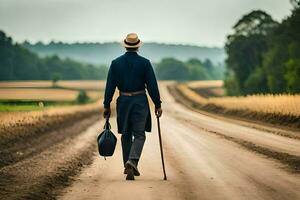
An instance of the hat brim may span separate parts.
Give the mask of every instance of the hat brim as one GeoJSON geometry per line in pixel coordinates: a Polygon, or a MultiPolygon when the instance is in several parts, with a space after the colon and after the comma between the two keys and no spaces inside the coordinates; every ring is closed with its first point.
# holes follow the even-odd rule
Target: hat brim
{"type": "Polygon", "coordinates": [[[141,46],[142,46],[143,42],[141,40],[139,43],[135,45],[129,45],[124,42],[124,41],[125,40],[121,41],[121,45],[126,48],[137,48],[141,46]]]}

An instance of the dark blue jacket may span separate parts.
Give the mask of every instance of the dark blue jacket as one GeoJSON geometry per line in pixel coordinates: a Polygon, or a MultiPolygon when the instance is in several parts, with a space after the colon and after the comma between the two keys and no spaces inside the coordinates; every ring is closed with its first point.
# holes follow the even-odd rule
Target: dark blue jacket
{"type": "MultiPolygon", "coordinates": [[[[156,79],[154,71],[151,64],[149,60],[139,55],[135,52],[126,52],[125,54],[119,57],[112,61],[108,74],[107,79],[103,104],[105,108],[109,108],[115,91],[116,87],[122,92],[134,92],[143,90],[147,89],[148,92],[156,108],[161,108],[161,103],[160,96],[156,79]]],[[[124,124],[127,120],[125,119],[129,112],[130,112],[129,105],[116,105],[122,109],[118,109],[118,118],[123,120],[118,121],[118,128],[119,132],[126,130],[126,124],[124,124]]],[[[151,122],[150,111],[149,116],[146,124],[145,131],[151,131],[151,122]]]]}

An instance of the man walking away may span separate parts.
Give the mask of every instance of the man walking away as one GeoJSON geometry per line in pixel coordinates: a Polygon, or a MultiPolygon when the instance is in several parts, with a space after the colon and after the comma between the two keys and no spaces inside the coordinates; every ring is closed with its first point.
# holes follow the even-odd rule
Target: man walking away
{"type": "Polygon", "coordinates": [[[162,115],[161,102],[157,83],[153,68],[149,60],[137,54],[137,52],[142,43],[136,33],[129,33],[122,43],[122,45],[127,49],[126,53],[113,60],[110,67],[107,78],[104,101],[104,117],[106,118],[110,117],[111,111],[110,106],[116,87],[119,89],[119,96],[117,99],[117,117],[118,133],[122,134],[121,138],[124,168],[124,174],[127,174],[126,180],[134,180],[134,176],[139,176],[140,174],[137,167],[143,148],[145,140],[145,131],[150,132],[151,130],[151,120],[150,111],[145,89],[147,90],[155,106],[155,113],[158,118],[162,115]]]}

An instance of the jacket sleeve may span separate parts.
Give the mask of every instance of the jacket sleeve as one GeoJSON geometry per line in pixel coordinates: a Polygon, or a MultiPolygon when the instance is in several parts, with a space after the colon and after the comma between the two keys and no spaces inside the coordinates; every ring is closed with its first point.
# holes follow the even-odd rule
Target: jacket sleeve
{"type": "Polygon", "coordinates": [[[146,68],[146,86],[149,94],[152,100],[155,105],[155,108],[160,108],[161,106],[161,104],[160,95],[156,78],[153,68],[150,62],[151,61],[147,61],[146,68]]]}
{"type": "Polygon", "coordinates": [[[110,104],[112,100],[116,87],[116,84],[115,75],[113,71],[113,67],[114,63],[112,62],[110,67],[108,73],[106,84],[104,99],[103,105],[104,103],[104,108],[110,108],[110,104]]]}

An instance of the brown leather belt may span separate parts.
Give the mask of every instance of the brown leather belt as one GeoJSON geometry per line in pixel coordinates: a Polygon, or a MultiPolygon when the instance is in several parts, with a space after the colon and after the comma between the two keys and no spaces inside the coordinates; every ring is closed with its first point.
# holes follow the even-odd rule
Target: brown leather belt
{"type": "Polygon", "coordinates": [[[123,92],[119,91],[119,94],[123,96],[135,96],[139,95],[146,94],[146,91],[144,90],[140,90],[142,91],[130,92],[123,92]]]}

